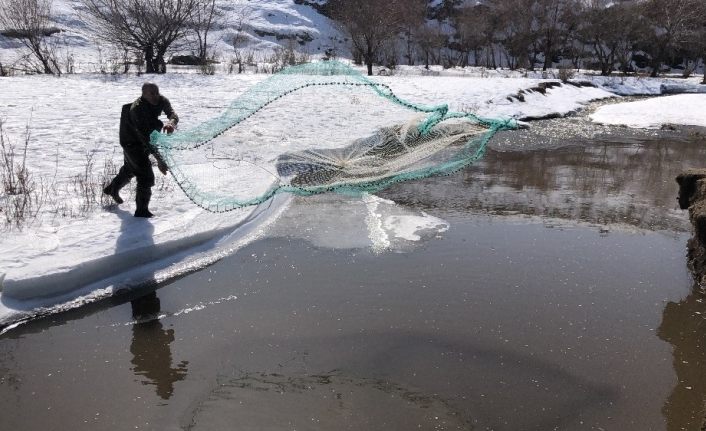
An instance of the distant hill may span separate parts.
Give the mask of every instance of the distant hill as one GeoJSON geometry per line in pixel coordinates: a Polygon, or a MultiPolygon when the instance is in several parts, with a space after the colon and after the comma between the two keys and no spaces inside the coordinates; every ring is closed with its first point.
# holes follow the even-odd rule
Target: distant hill
{"type": "MultiPolygon", "coordinates": [[[[224,17],[222,26],[218,26],[211,31],[208,38],[211,50],[217,59],[226,60],[234,54],[234,40],[241,51],[263,60],[276,49],[289,47],[299,52],[317,56],[328,50],[346,54],[348,49],[344,42],[344,38],[333,22],[322,14],[325,8],[326,0],[218,0],[217,7],[224,17]]],[[[81,16],[82,7],[80,0],[54,0],[53,6],[52,21],[55,26],[51,39],[60,61],[67,61],[70,56],[78,65],[97,63],[122,54],[104,43],[97,41],[81,16]]],[[[6,66],[16,63],[23,53],[22,44],[13,37],[12,29],[0,29],[0,63],[6,66]]],[[[189,54],[191,50],[187,47],[171,54],[189,54]]]]}

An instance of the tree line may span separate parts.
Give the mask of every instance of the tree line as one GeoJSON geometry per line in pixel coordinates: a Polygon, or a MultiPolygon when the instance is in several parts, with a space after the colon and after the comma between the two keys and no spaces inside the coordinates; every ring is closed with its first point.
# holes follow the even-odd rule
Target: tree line
{"type": "MultiPolygon", "coordinates": [[[[700,0],[410,0],[330,0],[324,4],[310,0],[293,0],[297,3],[310,4],[337,22],[346,35],[354,61],[367,66],[368,74],[372,74],[374,64],[393,67],[399,64],[440,64],[446,67],[482,66],[492,68],[502,67],[533,70],[554,67],[594,69],[606,76],[614,72],[631,73],[637,69],[649,71],[655,77],[666,68],[680,68],[687,77],[706,60],[706,0],[700,0]]],[[[144,65],[146,74],[166,72],[166,57],[169,52],[192,50],[198,62],[205,63],[209,54],[208,35],[215,28],[233,27],[235,34],[232,43],[236,51],[247,26],[249,12],[246,1],[186,0],[79,0],[80,14],[95,38],[124,52],[126,57],[137,54],[137,61],[144,65]]],[[[58,29],[51,26],[52,0],[0,0],[0,29],[18,39],[28,48],[32,71],[40,73],[61,73],[52,45],[47,41],[58,29]]]]}
{"type": "Polygon", "coordinates": [[[472,65],[494,68],[526,69],[564,67],[595,69],[606,75],[616,72],[630,73],[636,68],[648,70],[655,77],[665,68],[682,68],[684,76],[689,76],[701,62],[706,61],[706,0],[486,0],[481,2],[458,0],[446,0],[431,3],[427,0],[329,0],[324,11],[338,22],[347,34],[354,59],[366,65],[370,75],[373,64],[392,65],[400,64],[441,64],[447,67],[472,65]]]}

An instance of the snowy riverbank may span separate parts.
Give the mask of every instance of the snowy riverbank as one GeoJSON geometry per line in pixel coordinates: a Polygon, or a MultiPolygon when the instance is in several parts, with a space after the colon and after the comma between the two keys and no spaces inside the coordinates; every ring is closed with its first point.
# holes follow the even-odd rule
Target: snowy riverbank
{"type": "MultiPolygon", "coordinates": [[[[117,143],[119,107],[137,97],[144,76],[73,75],[60,78],[39,76],[0,78],[0,115],[7,140],[18,149],[23,145],[27,124],[30,131],[27,150],[27,167],[37,185],[51,182],[52,186],[36,214],[18,229],[6,225],[0,242],[0,272],[5,274],[0,324],[17,312],[68,301],[85,301],[95,296],[108,295],[116,288],[150,280],[160,281],[211,262],[221,254],[232,252],[263,229],[261,225],[286,209],[287,195],[261,208],[247,208],[223,214],[212,214],[195,207],[181,192],[169,177],[159,177],[151,206],[158,216],[150,220],[135,220],[131,215],[134,208],[128,187],[124,190],[127,200],[119,209],[97,205],[87,209],[77,189],[77,176],[99,184],[103,164],[120,165],[122,156],[117,143]],[[87,154],[93,159],[92,171],[86,174],[87,154]],[[234,237],[227,241],[222,239],[235,231],[234,237]]],[[[581,108],[587,102],[623,94],[659,94],[665,88],[701,91],[697,81],[592,78],[595,87],[565,84],[548,87],[544,83],[559,81],[516,77],[423,76],[408,72],[399,76],[373,78],[387,85],[400,97],[415,103],[434,104],[448,103],[451,110],[471,111],[486,117],[534,118],[563,115],[581,108]]],[[[181,116],[180,128],[188,129],[220,113],[236,96],[268,76],[264,75],[225,75],[170,74],[148,78],[157,83],[181,116]]],[[[279,131],[275,120],[264,116],[253,121],[253,140],[276,130],[285,136],[287,131],[279,131]]],[[[414,231],[428,226],[422,214],[404,226],[396,225],[389,234],[414,237],[414,231]]],[[[686,120],[684,104],[660,104],[657,112],[675,110],[686,120]]],[[[355,115],[360,106],[352,102],[339,105],[344,115],[355,115]]],[[[690,95],[683,103],[703,103],[706,95],[690,95]]],[[[295,97],[310,97],[312,106],[316,106],[316,92],[308,92],[295,97]]],[[[323,127],[307,133],[328,136],[329,132],[323,127]]],[[[382,226],[391,226],[390,220],[371,218],[382,226]]]]}
{"type": "Polygon", "coordinates": [[[658,129],[664,125],[681,125],[706,127],[706,94],[681,94],[630,102],[603,106],[590,116],[591,120],[602,124],[617,125],[623,125],[634,128],[658,129]]]}

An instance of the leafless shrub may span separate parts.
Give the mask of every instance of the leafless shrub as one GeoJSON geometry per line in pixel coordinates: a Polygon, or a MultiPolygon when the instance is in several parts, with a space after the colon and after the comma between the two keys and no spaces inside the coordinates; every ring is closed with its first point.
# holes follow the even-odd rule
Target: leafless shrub
{"type": "Polygon", "coordinates": [[[2,119],[0,122],[0,172],[2,179],[2,194],[0,194],[0,209],[3,213],[7,225],[13,225],[20,229],[26,221],[35,217],[41,205],[40,194],[32,175],[26,165],[28,147],[30,139],[30,129],[27,125],[23,147],[18,151],[7,137],[4,131],[2,119]]]}
{"type": "Polygon", "coordinates": [[[273,66],[274,72],[278,72],[288,65],[296,64],[296,55],[294,51],[292,45],[284,47],[279,47],[275,48],[275,49],[270,57],[269,61],[273,66]]]}
{"type": "Polygon", "coordinates": [[[338,57],[338,53],[335,47],[328,47],[330,48],[326,48],[324,52],[324,56],[322,58],[323,61],[336,60],[338,57]]]}
{"type": "Polygon", "coordinates": [[[25,144],[18,159],[15,148],[9,141],[4,131],[2,120],[0,120],[0,145],[2,160],[1,159],[2,175],[2,184],[3,192],[7,195],[16,195],[24,193],[27,189],[27,181],[30,176],[26,166],[26,157],[29,138],[29,125],[27,129],[25,144]]]}
{"type": "Polygon", "coordinates": [[[698,63],[694,61],[691,61],[687,60],[684,68],[681,75],[685,79],[690,77],[695,71],[698,65],[698,63]]]}
{"type": "Polygon", "coordinates": [[[231,74],[234,72],[235,68],[236,65],[240,65],[236,57],[230,57],[224,66],[225,68],[226,73],[231,74]]]}
{"type": "Polygon", "coordinates": [[[311,56],[309,53],[305,52],[300,52],[297,56],[296,60],[296,64],[303,64],[310,63],[311,61],[311,56]]]}
{"type": "Polygon", "coordinates": [[[254,50],[250,49],[234,49],[234,56],[229,59],[225,66],[225,71],[229,74],[236,73],[236,65],[237,67],[237,73],[241,73],[245,71],[247,66],[256,66],[255,58],[255,54],[254,50]]]}
{"type": "MultiPolygon", "coordinates": [[[[22,147],[18,148],[10,142],[0,120],[0,216],[3,220],[2,228],[21,229],[39,219],[46,221],[56,218],[83,217],[100,206],[107,207],[113,203],[112,198],[102,193],[102,189],[117,173],[118,167],[113,161],[115,154],[108,156],[104,159],[102,169],[96,170],[96,151],[86,151],[84,162],[80,172],[62,181],[58,181],[59,161],[59,151],[58,147],[55,157],[54,175],[34,176],[27,167],[29,143],[31,139],[30,126],[27,126],[22,147]]],[[[160,189],[167,189],[170,184],[161,184],[160,189]]],[[[132,189],[127,192],[132,198],[132,189]]]]}
{"type": "Polygon", "coordinates": [[[75,72],[75,59],[72,52],[68,52],[64,59],[64,69],[65,73],[70,74],[74,74],[75,72]]]}
{"type": "Polygon", "coordinates": [[[253,13],[253,9],[247,5],[244,1],[240,0],[235,2],[230,2],[233,9],[228,19],[235,31],[234,35],[230,41],[234,49],[234,53],[235,57],[231,61],[229,65],[229,73],[233,73],[234,65],[238,64],[238,73],[242,73],[245,69],[245,65],[253,63],[253,59],[254,53],[252,49],[245,49],[245,46],[249,39],[246,29],[249,21],[253,13]]]}
{"type": "Polygon", "coordinates": [[[286,46],[275,48],[271,55],[267,57],[265,62],[269,64],[260,66],[257,71],[261,71],[265,73],[276,73],[288,66],[303,64],[309,62],[310,62],[311,56],[306,53],[299,53],[294,48],[294,42],[290,41],[286,46]]]}
{"type": "Polygon", "coordinates": [[[84,215],[90,211],[98,202],[98,197],[101,195],[100,190],[100,183],[97,182],[93,172],[95,165],[95,151],[87,151],[85,154],[85,160],[82,172],[73,176],[72,181],[74,193],[79,196],[80,200],[79,209],[79,214],[84,215]]]}
{"type": "MultiPolygon", "coordinates": [[[[80,198],[77,210],[76,215],[83,216],[95,209],[99,204],[102,208],[113,204],[112,198],[102,192],[103,187],[108,184],[117,173],[118,169],[117,165],[114,163],[112,155],[104,158],[102,167],[100,171],[96,173],[96,162],[95,157],[96,153],[95,150],[86,152],[82,171],[72,177],[72,192],[80,198]]],[[[69,213],[74,214],[71,210],[69,213]]]]}
{"type": "Polygon", "coordinates": [[[113,60],[110,63],[110,73],[111,75],[115,75],[119,74],[122,68],[124,67],[122,62],[113,60]]]}
{"type": "Polygon", "coordinates": [[[210,60],[206,60],[206,62],[200,65],[199,68],[200,73],[204,75],[214,75],[216,70],[215,61],[210,60]]]}
{"type": "Polygon", "coordinates": [[[96,64],[97,68],[95,71],[105,75],[117,75],[121,73],[128,73],[131,64],[130,51],[126,49],[110,48],[106,49],[99,44],[97,47],[97,56],[98,56],[96,64]]]}
{"type": "Polygon", "coordinates": [[[66,217],[70,210],[70,206],[65,199],[58,198],[60,195],[57,183],[57,179],[59,163],[60,148],[57,146],[54,158],[54,171],[53,176],[46,181],[44,187],[46,200],[44,204],[48,209],[49,213],[58,216],[66,217]]]}
{"type": "Polygon", "coordinates": [[[117,173],[119,168],[114,162],[113,157],[109,156],[104,159],[103,163],[103,167],[99,174],[98,180],[96,185],[100,188],[95,192],[100,196],[100,205],[104,207],[112,205],[114,201],[109,195],[102,193],[102,188],[109,184],[110,182],[117,173]]]}
{"type": "Polygon", "coordinates": [[[558,70],[557,77],[564,83],[568,82],[569,80],[574,78],[576,72],[575,69],[568,67],[560,67],[558,70]]]}
{"type": "Polygon", "coordinates": [[[168,195],[174,192],[174,184],[171,180],[169,175],[157,175],[157,183],[155,188],[160,195],[166,194],[168,195]]]}

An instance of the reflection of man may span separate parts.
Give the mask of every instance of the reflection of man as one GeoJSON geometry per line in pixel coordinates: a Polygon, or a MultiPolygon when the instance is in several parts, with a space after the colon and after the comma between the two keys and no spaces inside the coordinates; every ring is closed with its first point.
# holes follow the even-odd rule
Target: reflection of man
{"type": "Polygon", "coordinates": [[[142,87],[142,96],[130,104],[124,105],[121,113],[119,138],[124,154],[124,163],[116,177],[104,188],[103,192],[112,197],[117,204],[124,202],[119,194],[120,189],[129,183],[134,176],[137,180],[135,217],[144,217],[148,218],[153,216],[148,207],[151,196],[151,189],[155,181],[149,156],[152,153],[156,159],[159,171],[166,175],[168,168],[158,153],[150,144],[150,134],[154,131],[162,131],[171,134],[179,120],[168,99],[160,95],[158,87],[155,83],[145,83],[142,87]],[[165,126],[158,118],[163,111],[170,120],[165,126]]]}
{"type": "Polygon", "coordinates": [[[175,382],[183,380],[186,376],[188,362],[184,361],[180,362],[177,367],[172,368],[172,358],[170,345],[174,340],[174,330],[165,330],[157,317],[160,309],[159,302],[155,292],[152,293],[132,301],[133,316],[139,321],[133,325],[133,336],[130,350],[133,356],[132,362],[134,374],[148,378],[142,383],[156,385],[156,392],[163,399],[168,399],[172,396],[175,382]]]}
{"type": "Polygon", "coordinates": [[[706,429],[706,363],[706,304],[704,295],[697,293],[693,293],[679,303],[668,302],[663,312],[663,319],[657,333],[661,339],[672,344],[674,348],[673,355],[673,366],[677,375],[677,384],[668,398],[662,410],[667,422],[667,431],[686,430],[702,430],[706,429]]]}

